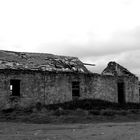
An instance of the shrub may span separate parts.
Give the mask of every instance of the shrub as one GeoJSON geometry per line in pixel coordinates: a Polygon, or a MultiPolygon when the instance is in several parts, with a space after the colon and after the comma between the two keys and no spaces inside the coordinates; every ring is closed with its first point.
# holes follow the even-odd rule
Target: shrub
{"type": "Polygon", "coordinates": [[[89,113],[93,115],[100,115],[101,114],[100,110],[90,110],[89,113]]]}
{"type": "Polygon", "coordinates": [[[127,115],[128,111],[127,113],[127,110],[121,110],[116,112],[118,113],[116,114],[121,115],[127,115]]]}
{"type": "Polygon", "coordinates": [[[107,110],[101,110],[101,115],[110,116],[114,116],[116,113],[116,111],[109,109],[105,109],[107,110]]]}
{"type": "Polygon", "coordinates": [[[69,101],[64,103],[60,103],[48,105],[46,105],[46,108],[50,110],[55,110],[59,108],[60,107],[67,110],[67,109],[70,110],[74,110],[78,108],[86,110],[92,110],[96,109],[96,110],[100,109],[98,110],[104,109],[104,110],[108,109],[113,110],[119,110],[124,109],[122,110],[135,109],[140,109],[140,104],[138,103],[130,103],[122,104],[114,103],[107,101],[96,99],[78,99],[80,100],[69,101]]]}
{"type": "Polygon", "coordinates": [[[136,114],[140,113],[139,109],[130,109],[129,112],[135,114],[136,114]]]}
{"type": "Polygon", "coordinates": [[[53,115],[59,116],[63,115],[67,115],[71,113],[67,110],[64,110],[61,108],[54,110],[52,114],[53,115]]]}
{"type": "Polygon", "coordinates": [[[11,113],[15,110],[13,108],[9,108],[7,109],[3,109],[2,112],[5,113],[11,113]]]}
{"type": "Polygon", "coordinates": [[[41,110],[43,106],[40,102],[37,102],[35,106],[35,107],[38,111],[42,111],[41,110]]]}

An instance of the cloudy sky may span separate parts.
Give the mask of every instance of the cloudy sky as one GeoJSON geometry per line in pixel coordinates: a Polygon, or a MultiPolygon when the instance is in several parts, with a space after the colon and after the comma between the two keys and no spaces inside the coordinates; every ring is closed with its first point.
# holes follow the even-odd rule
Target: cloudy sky
{"type": "Polygon", "coordinates": [[[50,53],[64,55],[75,56],[79,57],[83,61],[89,63],[93,63],[97,66],[91,68],[93,72],[101,72],[105,67],[109,61],[115,61],[119,63],[127,68],[132,72],[140,76],[140,0],[0,0],[0,49],[5,50],[19,51],[26,52],[37,52],[50,53]]]}

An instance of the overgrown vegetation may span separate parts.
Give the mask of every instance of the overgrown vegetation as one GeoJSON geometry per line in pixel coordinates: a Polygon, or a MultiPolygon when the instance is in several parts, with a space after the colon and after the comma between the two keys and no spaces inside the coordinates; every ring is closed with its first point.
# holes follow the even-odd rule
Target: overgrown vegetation
{"type": "Polygon", "coordinates": [[[92,110],[92,109],[96,110],[107,109],[107,108],[115,110],[124,109],[124,110],[131,109],[140,109],[140,104],[138,103],[129,103],[123,104],[113,103],[108,101],[98,100],[88,99],[84,99],[82,100],[78,100],[66,102],[65,103],[53,104],[52,104],[45,107],[50,110],[51,109],[52,111],[52,109],[54,110],[60,108],[60,107],[64,109],[74,110],[78,108],[86,110],[92,110]]]}
{"type": "Polygon", "coordinates": [[[85,123],[94,122],[115,121],[140,121],[140,104],[134,103],[129,103],[121,105],[116,103],[107,102],[107,101],[98,100],[84,99],[85,100],[80,100],[67,102],[63,103],[48,105],[43,105],[40,103],[38,103],[27,108],[22,108],[24,107],[17,106],[13,108],[5,109],[0,111],[0,121],[19,121],[31,123],[85,123]]]}

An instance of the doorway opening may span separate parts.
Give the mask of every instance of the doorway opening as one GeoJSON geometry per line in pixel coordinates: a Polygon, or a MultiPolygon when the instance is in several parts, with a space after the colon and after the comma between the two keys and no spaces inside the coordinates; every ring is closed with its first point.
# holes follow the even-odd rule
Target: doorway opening
{"type": "Polygon", "coordinates": [[[11,95],[14,96],[20,96],[20,80],[15,79],[11,79],[13,80],[10,80],[10,87],[11,95]]]}
{"type": "Polygon", "coordinates": [[[124,82],[118,82],[118,103],[123,104],[125,103],[125,87],[124,82]]]}
{"type": "Polygon", "coordinates": [[[80,83],[76,81],[72,82],[72,97],[74,100],[79,98],[80,96],[80,83]]]}

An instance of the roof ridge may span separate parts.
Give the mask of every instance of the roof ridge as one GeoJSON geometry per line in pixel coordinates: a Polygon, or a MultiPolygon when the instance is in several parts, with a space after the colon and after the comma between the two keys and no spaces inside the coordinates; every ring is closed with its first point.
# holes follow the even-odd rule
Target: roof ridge
{"type": "Polygon", "coordinates": [[[80,59],[78,57],[72,56],[60,55],[51,53],[37,52],[26,52],[22,51],[24,52],[16,51],[4,50],[0,50],[0,52],[10,53],[14,53],[27,54],[36,54],[49,55],[61,57],[65,57],[74,58],[80,59]]]}

